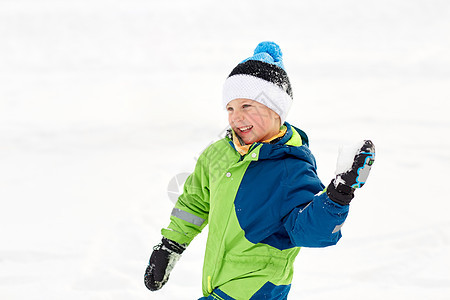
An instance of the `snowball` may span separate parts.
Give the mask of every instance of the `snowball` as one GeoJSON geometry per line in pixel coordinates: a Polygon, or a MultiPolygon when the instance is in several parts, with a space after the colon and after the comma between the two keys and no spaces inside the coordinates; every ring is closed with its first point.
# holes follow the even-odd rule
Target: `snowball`
{"type": "Polygon", "coordinates": [[[361,148],[364,144],[364,141],[358,141],[360,142],[349,145],[341,145],[339,148],[336,170],[335,174],[337,175],[343,173],[344,173],[351,169],[354,159],[354,158],[359,152],[361,148]]]}

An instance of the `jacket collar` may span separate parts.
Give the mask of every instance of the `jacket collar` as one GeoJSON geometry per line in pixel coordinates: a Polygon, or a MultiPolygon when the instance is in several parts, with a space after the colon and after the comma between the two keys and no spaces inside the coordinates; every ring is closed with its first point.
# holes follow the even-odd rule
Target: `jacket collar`
{"type": "Polygon", "coordinates": [[[308,138],[305,132],[287,123],[286,123],[288,130],[283,138],[278,143],[274,144],[263,144],[259,150],[258,155],[258,160],[266,160],[281,159],[291,157],[304,161],[316,167],[316,163],[315,159],[308,146],[308,138]]]}
{"type": "MultiPolygon", "coordinates": [[[[276,138],[269,143],[263,143],[259,142],[249,145],[247,154],[259,147],[258,154],[254,160],[280,158],[287,155],[294,156],[298,156],[299,158],[308,157],[303,159],[311,160],[310,159],[314,160],[311,153],[308,148],[309,144],[309,140],[305,132],[292,125],[285,121],[286,132],[283,136],[276,138]]],[[[229,129],[226,136],[229,140],[229,145],[242,156],[244,156],[236,149],[236,145],[233,141],[233,131],[229,129]]]]}
{"type": "Polygon", "coordinates": [[[245,144],[243,141],[233,130],[232,133],[232,141],[234,145],[235,150],[242,156],[246,155],[253,146],[255,144],[274,144],[278,142],[279,140],[283,139],[286,134],[287,130],[287,127],[283,125],[280,129],[280,131],[276,135],[272,137],[267,140],[260,142],[261,143],[245,144]]]}

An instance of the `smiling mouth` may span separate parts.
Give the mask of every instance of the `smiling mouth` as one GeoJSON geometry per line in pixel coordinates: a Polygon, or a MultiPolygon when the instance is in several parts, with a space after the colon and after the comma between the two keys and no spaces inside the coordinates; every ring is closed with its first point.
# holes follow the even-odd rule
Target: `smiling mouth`
{"type": "Polygon", "coordinates": [[[252,125],[248,126],[240,127],[236,128],[240,131],[238,132],[245,133],[246,133],[250,131],[253,127],[252,125]]]}

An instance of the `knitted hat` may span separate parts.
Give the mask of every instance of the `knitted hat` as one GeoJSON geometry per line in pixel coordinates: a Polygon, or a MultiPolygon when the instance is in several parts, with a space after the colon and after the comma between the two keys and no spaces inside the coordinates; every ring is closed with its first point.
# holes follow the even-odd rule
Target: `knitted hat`
{"type": "Polygon", "coordinates": [[[246,59],[236,66],[225,81],[223,92],[223,105],[226,106],[230,101],[240,98],[248,99],[256,101],[270,108],[280,116],[281,124],[283,124],[293,101],[293,96],[290,83],[282,61],[282,53],[280,48],[275,42],[261,42],[256,48],[253,56],[246,59]]]}

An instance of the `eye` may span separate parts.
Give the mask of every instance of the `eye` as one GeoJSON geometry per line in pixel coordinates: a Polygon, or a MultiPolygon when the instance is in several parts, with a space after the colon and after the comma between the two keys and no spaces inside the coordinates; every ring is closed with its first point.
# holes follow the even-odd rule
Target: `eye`
{"type": "Polygon", "coordinates": [[[233,108],[229,106],[225,109],[229,112],[232,112],[233,110],[233,108]]]}
{"type": "Polygon", "coordinates": [[[242,107],[244,109],[249,108],[253,105],[247,104],[243,104],[242,107]]]}

